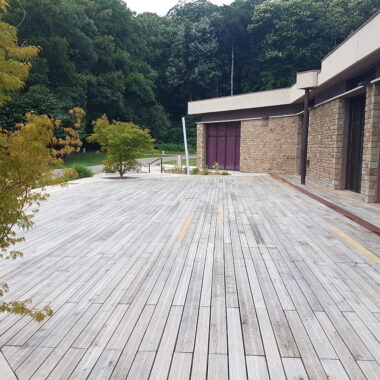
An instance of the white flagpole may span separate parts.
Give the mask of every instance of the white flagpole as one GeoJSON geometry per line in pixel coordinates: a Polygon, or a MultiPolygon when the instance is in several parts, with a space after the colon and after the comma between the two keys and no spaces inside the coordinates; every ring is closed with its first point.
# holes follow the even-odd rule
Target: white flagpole
{"type": "Polygon", "coordinates": [[[184,138],[184,143],[185,149],[186,159],[187,175],[190,175],[189,155],[188,150],[187,140],[186,129],[185,117],[182,117],[183,132],[184,138]]]}

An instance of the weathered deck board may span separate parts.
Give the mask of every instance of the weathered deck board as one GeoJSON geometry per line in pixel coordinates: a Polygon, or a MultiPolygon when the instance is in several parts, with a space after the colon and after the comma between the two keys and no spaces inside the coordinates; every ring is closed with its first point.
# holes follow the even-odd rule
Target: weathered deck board
{"type": "Polygon", "coordinates": [[[0,380],[10,367],[20,380],[71,379],[150,379],[233,380],[244,379],[280,380],[301,379],[372,380],[380,378],[380,267],[370,258],[380,253],[380,238],[310,198],[265,175],[203,176],[157,176],[139,175],[122,181],[97,177],[63,189],[53,190],[51,197],[36,217],[36,226],[26,234],[26,241],[17,246],[27,254],[23,260],[1,263],[0,282],[9,282],[12,292],[5,299],[23,299],[31,297],[37,306],[51,305],[56,313],[52,318],[38,324],[24,317],[0,315],[0,345],[2,349],[0,380]]]}

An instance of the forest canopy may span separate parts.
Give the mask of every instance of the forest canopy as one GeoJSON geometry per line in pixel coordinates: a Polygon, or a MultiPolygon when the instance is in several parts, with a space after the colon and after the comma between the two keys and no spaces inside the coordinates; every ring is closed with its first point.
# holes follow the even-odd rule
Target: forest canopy
{"type": "MultiPolygon", "coordinates": [[[[181,1],[163,17],[150,13],[135,15],[123,0],[13,0],[5,21],[17,27],[19,40],[22,45],[39,47],[39,55],[33,59],[30,75],[22,91],[15,93],[0,109],[0,126],[11,130],[17,122],[23,122],[25,113],[32,111],[65,121],[68,109],[81,106],[87,113],[87,135],[92,133],[92,121],[106,113],[111,120],[128,121],[149,129],[158,143],[181,143],[180,117],[186,114],[187,101],[230,95],[232,82],[234,94],[275,88],[292,85],[296,72],[319,68],[321,58],[343,40],[380,8],[380,0],[291,0],[285,1],[237,0],[228,6],[217,6],[206,0],[181,1]],[[234,75],[231,79],[232,60],[234,64],[234,75]]],[[[195,129],[190,129],[190,143],[195,144],[195,129]]],[[[191,126],[194,120],[188,119],[191,126]]]]}

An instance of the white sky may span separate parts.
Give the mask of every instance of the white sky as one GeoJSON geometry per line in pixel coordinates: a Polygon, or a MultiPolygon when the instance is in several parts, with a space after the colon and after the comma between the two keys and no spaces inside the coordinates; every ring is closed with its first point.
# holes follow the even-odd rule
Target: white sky
{"type": "MultiPolygon", "coordinates": [[[[177,4],[178,0],[124,0],[132,11],[139,13],[147,12],[156,13],[160,15],[165,15],[171,8],[177,4]]],[[[229,4],[233,2],[233,0],[211,0],[211,2],[218,5],[229,4]]]]}

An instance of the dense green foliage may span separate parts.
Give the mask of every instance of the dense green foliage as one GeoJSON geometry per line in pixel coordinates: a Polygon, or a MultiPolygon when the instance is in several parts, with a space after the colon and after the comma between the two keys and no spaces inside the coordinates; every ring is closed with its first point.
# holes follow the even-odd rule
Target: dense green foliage
{"type": "Polygon", "coordinates": [[[80,178],[84,178],[93,177],[94,175],[94,174],[90,168],[81,164],[76,164],[72,166],[72,170],[73,169],[78,173],[79,177],[80,178]]]}
{"type": "MultiPolygon", "coordinates": [[[[7,21],[18,27],[20,40],[24,43],[41,47],[40,53],[33,63],[31,74],[23,91],[15,95],[0,111],[0,125],[10,130],[16,122],[23,121],[23,114],[32,110],[65,120],[69,108],[80,106],[87,112],[87,135],[93,131],[91,121],[105,114],[112,119],[132,122],[150,130],[157,143],[180,143],[182,139],[180,117],[186,113],[187,101],[218,96],[226,96],[231,94],[231,65],[233,57],[234,70],[232,79],[234,94],[292,85],[297,71],[319,68],[320,59],[380,8],[380,0],[289,0],[285,1],[237,0],[229,6],[218,7],[205,0],[180,1],[164,18],[150,13],[134,15],[122,0],[14,0],[7,21]]],[[[188,118],[190,145],[195,143],[194,118],[188,118]]]]}

